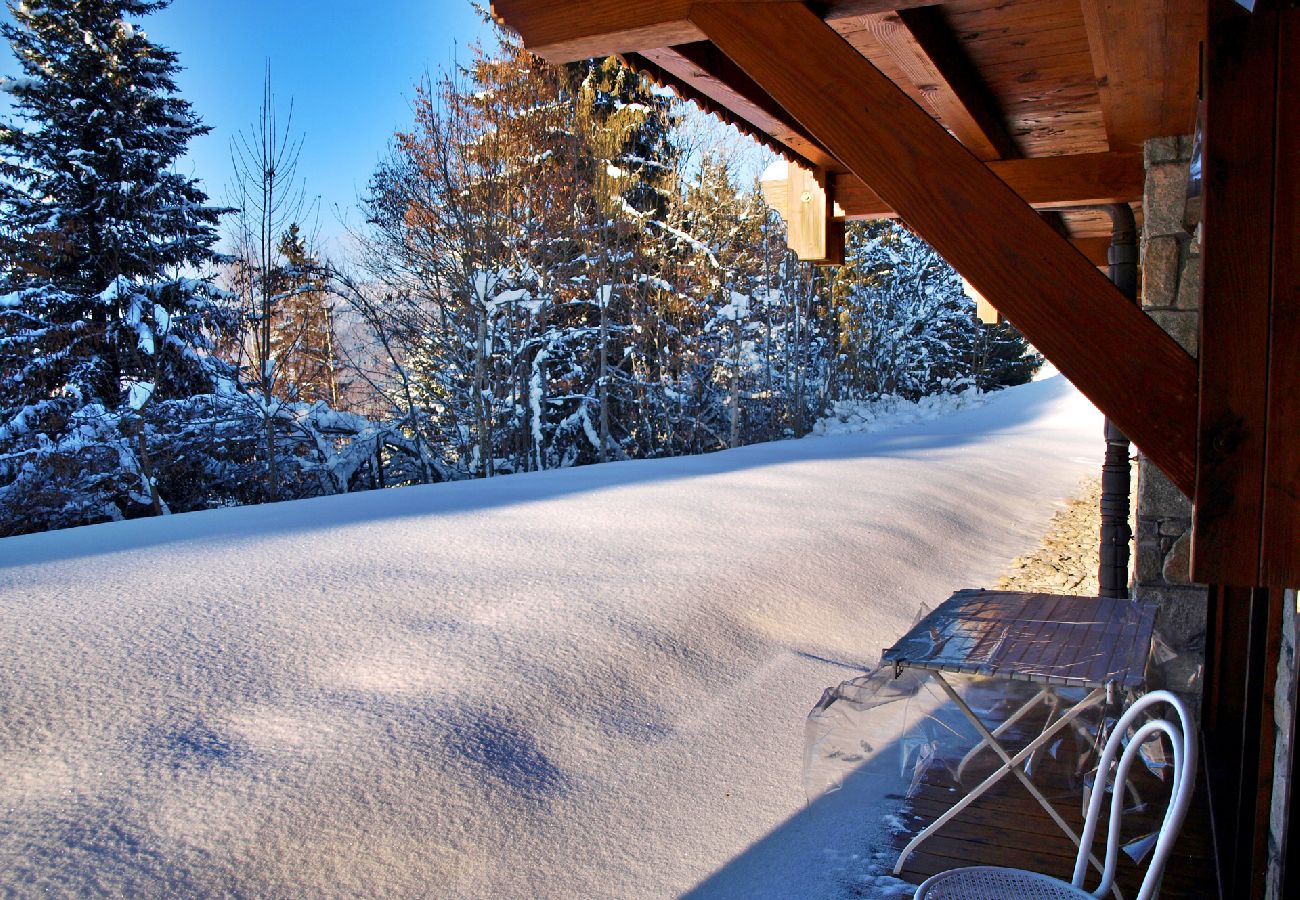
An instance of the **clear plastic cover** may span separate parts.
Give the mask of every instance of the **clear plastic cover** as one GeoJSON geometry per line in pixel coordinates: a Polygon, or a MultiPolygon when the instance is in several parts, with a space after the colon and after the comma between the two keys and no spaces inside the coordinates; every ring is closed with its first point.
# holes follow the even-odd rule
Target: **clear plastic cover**
{"type": "Polygon", "coordinates": [[[882,656],[885,662],[948,672],[995,676],[1006,679],[1086,687],[1113,686],[1124,689],[1142,688],[1157,611],[1156,604],[1119,599],[971,589],[958,592],[926,616],[882,656]]]}
{"type": "MultiPolygon", "coordinates": [[[[923,611],[907,635],[886,652],[879,667],[825,691],[806,722],[803,775],[808,801],[853,782],[856,795],[901,801],[922,793],[933,799],[938,784],[952,804],[1003,764],[968,717],[933,678],[933,667],[971,711],[1013,755],[1087,699],[1087,703],[1024,761],[1028,777],[1055,797],[1077,794],[1081,817],[1087,796],[1099,779],[1096,772],[1101,748],[1130,700],[1143,691],[1145,680],[1158,677],[1162,686],[1197,695],[1203,659],[1195,651],[1175,652],[1154,628],[1155,606],[1128,601],[964,591],[931,612],[923,611]],[[1072,613],[1071,620],[1049,619],[1042,610],[1072,613]],[[1100,615],[1088,616],[1088,604],[1099,604],[1100,615]],[[1117,675],[1110,683],[1099,676],[1117,675]]],[[[1171,747],[1155,738],[1140,749],[1147,776],[1128,798],[1123,850],[1139,861],[1150,852],[1154,837],[1148,824],[1166,801],[1171,747]]],[[[916,824],[903,824],[902,805],[894,804],[884,820],[898,819],[890,830],[914,832],[916,824]]],[[[881,866],[893,863],[882,847],[881,866]]],[[[1110,790],[1110,772],[1101,780],[1110,790]]]]}
{"type": "MultiPolygon", "coordinates": [[[[848,779],[868,770],[880,779],[880,792],[911,797],[923,782],[937,780],[931,769],[943,769],[942,780],[973,787],[1001,762],[963,712],[940,690],[927,672],[904,668],[896,678],[892,665],[883,665],[869,673],[826,690],[805,725],[804,785],[809,801],[842,785],[848,779]]],[[[1020,726],[1021,732],[1039,733],[1065,710],[1082,700],[1087,692],[1082,689],[1043,686],[986,677],[945,675],[946,679],[972,711],[989,728],[1020,726]]],[[[1099,705],[1078,715],[1026,762],[1031,779],[1044,759],[1056,760],[1076,786],[1095,764],[1107,716],[1099,705]]]]}

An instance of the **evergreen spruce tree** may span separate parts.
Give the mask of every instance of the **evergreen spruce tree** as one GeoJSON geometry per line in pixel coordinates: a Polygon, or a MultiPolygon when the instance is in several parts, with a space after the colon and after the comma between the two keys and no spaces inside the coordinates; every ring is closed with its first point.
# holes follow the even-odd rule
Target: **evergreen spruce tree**
{"type": "Polygon", "coordinates": [[[2,28],[24,74],[6,83],[15,118],[0,126],[0,280],[0,514],[4,531],[40,529],[166,511],[155,470],[163,420],[183,419],[174,408],[152,415],[159,406],[213,390],[224,374],[205,353],[212,334],[229,321],[215,290],[196,276],[211,261],[219,216],[197,183],[171,171],[191,139],[208,131],[176,91],[177,54],[153,44],[134,21],[165,6],[168,0],[28,0],[8,3],[13,20],[2,28]]]}
{"type": "MultiPolygon", "coordinates": [[[[834,397],[860,399],[891,395],[913,400],[925,395],[977,383],[984,330],[975,317],[974,304],[964,292],[960,277],[932,248],[897,223],[881,221],[855,225],[848,230],[847,264],[837,273],[832,293],[840,348],[834,397]]],[[[985,379],[978,386],[990,389],[999,385],[985,379]]],[[[998,347],[1004,353],[1015,353],[1010,343],[998,347]]]]}
{"type": "Polygon", "coordinates": [[[291,223],[280,239],[277,249],[284,262],[276,273],[277,290],[283,298],[273,320],[273,351],[281,376],[277,385],[280,396],[289,401],[324,402],[337,409],[340,405],[340,381],[333,312],[326,288],[325,268],[312,252],[297,223],[291,223]]]}

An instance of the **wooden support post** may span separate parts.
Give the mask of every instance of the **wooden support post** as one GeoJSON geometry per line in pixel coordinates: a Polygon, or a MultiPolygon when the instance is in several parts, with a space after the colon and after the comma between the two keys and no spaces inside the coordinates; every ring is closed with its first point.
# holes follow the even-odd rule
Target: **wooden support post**
{"type": "Polygon", "coordinates": [[[997,325],[1002,319],[1001,315],[993,305],[967,281],[963,278],[963,285],[964,293],[976,303],[976,316],[981,323],[988,325],[997,325]]]}
{"type": "Polygon", "coordinates": [[[1204,168],[1205,173],[1199,461],[1194,514],[1194,578],[1206,583],[1284,587],[1300,584],[1300,313],[1300,114],[1293,100],[1300,85],[1300,10],[1261,3],[1251,14],[1231,0],[1210,0],[1210,29],[1206,52],[1204,168]]]}
{"type": "Polygon", "coordinates": [[[1269,425],[1265,448],[1266,476],[1264,487],[1261,583],[1273,586],[1300,587],[1300,10],[1294,6],[1279,12],[1276,150],[1271,318],[1268,417],[1269,425]]]}
{"type": "Polygon", "coordinates": [[[984,294],[1185,492],[1195,483],[1196,366],[1194,360],[1047,224],[1024,201],[806,6],[792,2],[696,4],[691,18],[709,38],[803,126],[807,132],[865,182],[984,294]]]}

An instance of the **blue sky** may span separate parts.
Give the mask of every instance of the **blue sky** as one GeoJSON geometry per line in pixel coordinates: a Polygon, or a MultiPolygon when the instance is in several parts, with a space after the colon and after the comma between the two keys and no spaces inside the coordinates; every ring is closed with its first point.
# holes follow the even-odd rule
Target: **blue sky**
{"type": "MultiPolygon", "coordinates": [[[[294,104],[294,130],[305,137],[299,169],[310,197],[320,196],[320,229],[323,238],[338,231],[335,208],[346,214],[354,205],[394,130],[409,123],[412,88],[426,70],[432,72],[469,57],[468,46],[488,34],[467,0],[175,0],[169,8],[143,21],[152,40],[178,52],[185,70],[179,77],[180,90],[214,132],[194,143],[182,169],[203,180],[212,199],[225,202],[231,177],[230,140],[253,123],[260,105],[265,62],[271,60],[277,106],[286,111],[291,97],[294,104]]],[[[17,67],[6,46],[0,62],[0,73],[12,74],[17,67]]]]}

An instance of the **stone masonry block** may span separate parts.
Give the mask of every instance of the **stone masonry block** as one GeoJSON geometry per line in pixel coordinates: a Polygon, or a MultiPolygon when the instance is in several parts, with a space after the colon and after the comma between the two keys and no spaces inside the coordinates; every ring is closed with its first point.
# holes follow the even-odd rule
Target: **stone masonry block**
{"type": "Polygon", "coordinates": [[[1162,328],[1193,356],[1197,355],[1198,344],[1199,317],[1197,311],[1152,309],[1149,314],[1162,328]]]}
{"type": "Polygon", "coordinates": [[[1137,509],[1139,517],[1174,518],[1190,519],[1192,512],[1190,501],[1151,463],[1143,458],[1139,476],[1138,505],[1137,509]]]}
{"type": "Polygon", "coordinates": [[[1172,235],[1179,236],[1187,233],[1184,224],[1188,169],[1186,164],[1170,163],[1151,167],[1147,170],[1144,195],[1144,228],[1148,237],[1172,235]]]}
{"type": "Polygon", "coordinates": [[[1164,581],[1170,584],[1187,585],[1192,584],[1191,573],[1191,535],[1186,533],[1177,539],[1164,558],[1162,573],[1164,581]]]}
{"type": "Polygon", "coordinates": [[[1148,140],[1144,146],[1144,160],[1147,167],[1165,163],[1190,161],[1192,141],[1191,136],[1172,136],[1148,140]]]}
{"type": "MultiPolygon", "coordinates": [[[[1178,283],[1177,296],[1174,305],[1181,309],[1190,310],[1198,310],[1200,305],[1201,287],[1201,268],[1199,254],[1195,252],[1186,253],[1178,283]]],[[[1192,243],[1188,249],[1195,248],[1196,244],[1192,243]]]]}
{"type": "Polygon", "coordinates": [[[1135,564],[1135,582],[1140,585],[1160,585],[1163,581],[1163,555],[1161,551],[1160,541],[1138,541],[1136,545],[1135,564]]]}
{"type": "Polygon", "coordinates": [[[1146,241],[1142,262],[1142,305],[1147,308],[1173,308],[1179,293],[1180,259],[1180,242],[1177,237],[1161,236],[1146,241]]]}
{"type": "Polygon", "coordinates": [[[1158,526],[1159,533],[1164,536],[1180,537],[1191,529],[1191,521],[1187,519],[1177,518],[1167,518],[1159,521],[1158,526]]]}
{"type": "Polygon", "coordinates": [[[1160,609],[1156,627],[1157,635],[1176,652],[1203,650],[1206,626],[1207,590],[1202,586],[1171,586],[1147,587],[1139,585],[1135,591],[1136,599],[1157,603],[1160,609]]]}

